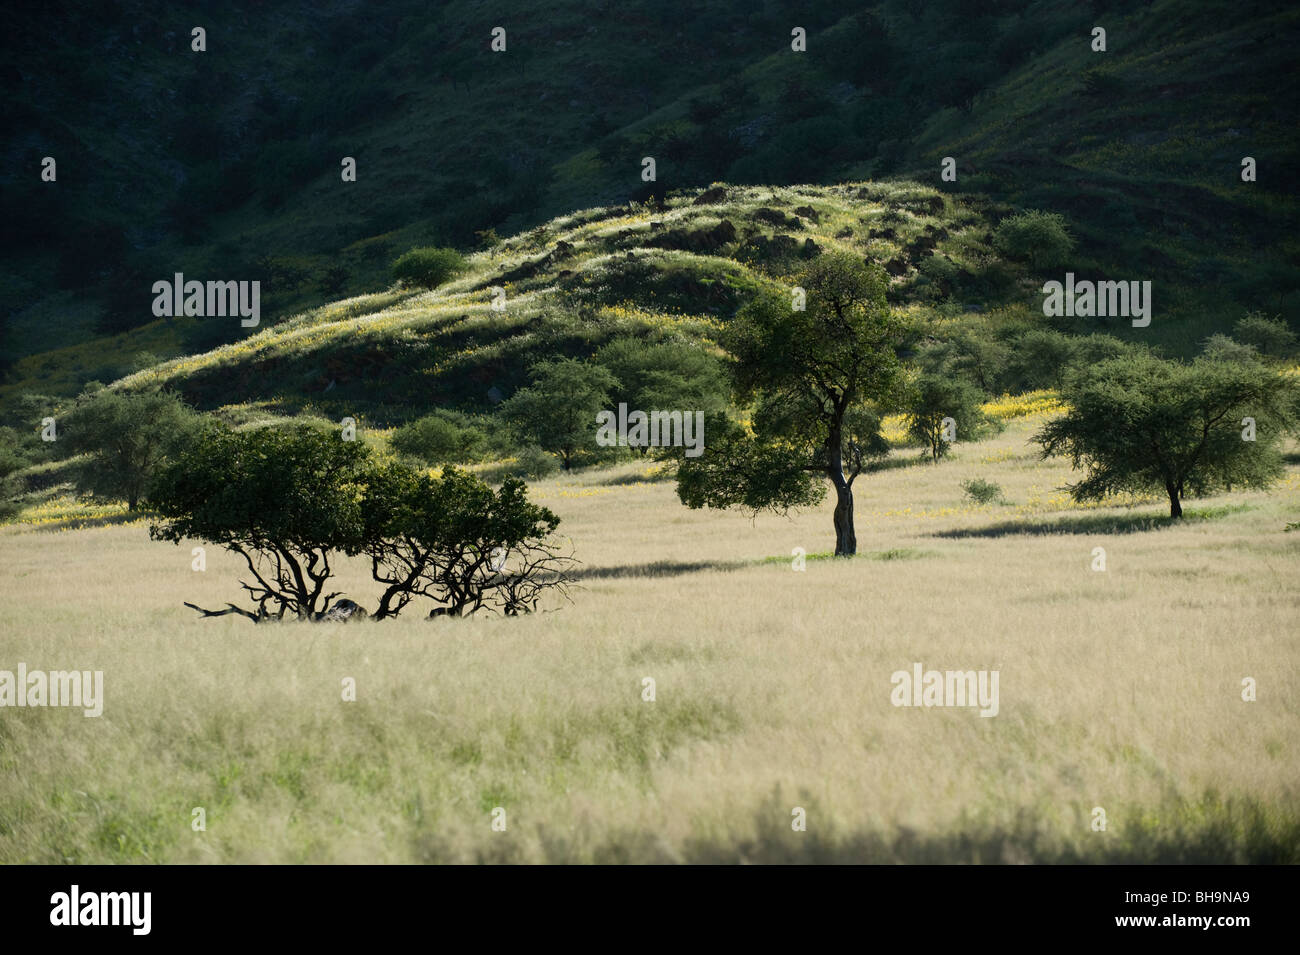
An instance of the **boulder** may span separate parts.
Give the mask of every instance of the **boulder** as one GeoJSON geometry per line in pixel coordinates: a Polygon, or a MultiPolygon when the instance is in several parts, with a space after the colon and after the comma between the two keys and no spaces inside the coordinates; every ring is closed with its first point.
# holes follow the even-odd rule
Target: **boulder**
{"type": "Polygon", "coordinates": [[[350,599],[344,599],[337,602],[318,619],[322,622],[351,622],[365,619],[369,616],[366,610],[350,599]]]}

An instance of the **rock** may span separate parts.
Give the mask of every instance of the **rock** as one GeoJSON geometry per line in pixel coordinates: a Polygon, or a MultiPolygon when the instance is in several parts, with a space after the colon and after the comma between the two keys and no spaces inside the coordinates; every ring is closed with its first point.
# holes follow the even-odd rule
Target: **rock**
{"type": "Polygon", "coordinates": [[[363,620],[369,616],[366,610],[350,599],[343,599],[334,604],[331,608],[320,617],[320,622],[349,622],[363,620]]]}
{"type": "Polygon", "coordinates": [[[717,186],[704,191],[693,201],[692,205],[705,205],[712,204],[723,201],[726,198],[727,192],[726,188],[722,186],[717,186]]]}
{"type": "Polygon", "coordinates": [[[735,227],[730,221],[724,219],[712,228],[691,231],[687,230],[668,230],[644,242],[645,246],[675,250],[683,250],[698,253],[714,253],[723,246],[735,241],[737,234],[735,227]]]}
{"type": "Polygon", "coordinates": [[[820,223],[820,218],[818,213],[813,207],[804,205],[794,209],[794,213],[810,220],[815,223],[820,223]]]}
{"type": "Polygon", "coordinates": [[[753,218],[759,221],[764,222],[780,227],[792,229],[803,229],[803,224],[796,218],[788,215],[778,210],[766,207],[762,207],[754,212],[753,218]]]}

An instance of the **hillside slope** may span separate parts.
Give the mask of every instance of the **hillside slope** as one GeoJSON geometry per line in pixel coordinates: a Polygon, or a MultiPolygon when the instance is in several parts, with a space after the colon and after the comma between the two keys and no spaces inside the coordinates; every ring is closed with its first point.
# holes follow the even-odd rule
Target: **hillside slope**
{"type": "Polygon", "coordinates": [[[291,319],[235,344],[138,372],[117,385],[129,389],[164,385],[205,409],[250,404],[282,414],[311,409],[325,414],[370,414],[383,421],[400,420],[438,405],[485,411],[523,382],[533,362],[559,356],[587,357],[613,337],[674,338],[710,344],[724,321],[763,284],[778,282],[810,257],[838,248],[887,265],[895,301],[904,310],[925,310],[942,294],[967,294],[988,301],[982,284],[995,280],[1015,298],[1015,267],[999,259],[989,246],[989,222],[983,205],[918,185],[861,183],[830,187],[717,187],[670,198],[662,211],[646,206],[596,208],[556,219],[471,258],[471,271],[431,293],[396,289],[336,302],[291,319]],[[928,259],[950,261],[953,276],[934,281],[928,259]],[[493,288],[505,290],[504,309],[492,308],[493,288]]]}
{"type": "Polygon", "coordinates": [[[22,391],[70,395],[89,379],[109,380],[164,357],[205,351],[235,336],[208,325],[151,326],[149,284],[174,272],[262,281],[268,321],[385,286],[390,260],[410,245],[437,242],[475,248],[481,230],[516,233],[577,208],[619,205],[641,190],[641,158],[655,156],[662,189],[694,189],[718,180],[785,185],[904,175],[953,191],[1066,212],[1083,240],[1077,270],[1159,281],[1162,316],[1150,336],[1184,354],[1252,308],[1282,313],[1296,324],[1296,203],[1284,170],[1295,166],[1299,94],[1290,61],[1300,29],[1300,11],[1285,5],[1158,1],[1134,6],[1061,0],[994,4],[824,3],[814,8],[781,0],[740,7],[718,0],[672,9],[642,1],[560,0],[541,11],[508,3],[274,4],[182,4],[161,11],[139,1],[108,6],[67,0],[12,14],[0,111],[5,132],[0,197],[6,222],[0,364],[14,363],[0,397],[7,406],[22,391]],[[60,159],[58,184],[40,182],[35,172],[46,154],[60,159]],[[1244,184],[1237,175],[1244,154],[1259,160],[1259,182],[1244,184]],[[187,35],[194,24],[207,24],[207,52],[191,52],[187,35]],[[939,183],[939,158],[958,159],[958,183],[939,183]],[[1091,51],[1089,32],[1099,22],[1109,31],[1107,53],[1091,51]],[[502,23],[509,33],[506,53],[490,52],[490,29],[502,23]],[[807,53],[790,51],[791,25],[808,30],[807,53]],[[357,158],[357,182],[339,179],[342,156],[357,158]]]}

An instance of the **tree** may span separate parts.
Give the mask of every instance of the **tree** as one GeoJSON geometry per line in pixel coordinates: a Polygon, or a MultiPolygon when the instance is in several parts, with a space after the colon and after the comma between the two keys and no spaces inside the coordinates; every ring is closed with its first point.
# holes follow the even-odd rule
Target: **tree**
{"type": "Polygon", "coordinates": [[[1020,389],[1031,390],[1047,388],[1060,388],[1077,353],[1076,339],[1057,331],[1046,329],[1031,329],[1016,339],[1014,347],[1014,357],[1011,361],[1011,371],[1014,382],[1020,389]]]}
{"type": "Polygon", "coordinates": [[[430,616],[464,617],[488,606],[511,616],[534,609],[542,594],[549,589],[567,590],[571,560],[560,553],[552,536],[560,521],[552,511],[527,501],[525,483],[511,477],[495,492],[478,477],[449,467],[437,479],[394,463],[377,472],[367,494],[366,554],[371,558],[373,579],[385,586],[375,618],[394,616],[416,596],[426,596],[437,604],[430,616]]]}
{"type": "Polygon", "coordinates": [[[608,407],[610,392],[618,386],[618,381],[604,367],[572,359],[564,359],[553,362],[540,362],[532,368],[532,385],[518,391],[502,404],[500,414],[525,440],[560,456],[565,470],[570,470],[576,455],[596,450],[596,414],[608,407]]]}
{"type": "MultiPolygon", "coordinates": [[[[675,341],[651,343],[632,338],[620,338],[601,348],[596,355],[597,363],[608,369],[618,383],[611,397],[613,403],[626,403],[629,409],[646,411],[662,410],[703,411],[706,415],[719,413],[725,409],[727,400],[727,384],[722,365],[718,358],[696,345],[675,341]]],[[[650,450],[647,445],[638,449],[643,456],[650,450]]]]}
{"type": "Polygon", "coordinates": [[[551,511],[528,502],[524,482],[509,478],[497,492],[477,477],[450,467],[437,478],[397,461],[376,463],[364,443],[342,440],[339,433],[302,426],[289,430],[261,429],[235,433],[211,425],[156,478],[151,500],[161,520],[149,529],[152,539],[177,542],[190,537],[221,545],[242,556],[253,579],[240,582],[254,606],[214,611],[186,603],[206,616],[240,614],[256,623],[288,617],[318,621],[348,602],[333,603],[339,592],[325,592],[340,555],[369,557],[374,580],[383,587],[374,619],[397,616],[415,597],[425,597],[437,604],[430,616],[465,616],[487,607],[510,616],[535,610],[541,597],[553,588],[566,596],[573,562],[552,537],[559,520],[551,511]]]}
{"type": "Polygon", "coordinates": [[[197,430],[199,418],[177,395],[162,391],[133,394],[97,387],[84,392],[62,423],[61,439],[73,454],[87,454],[89,459],[78,471],[76,481],[79,489],[100,496],[125,500],[130,511],[135,511],[156,471],[197,430]]]}
{"type": "Polygon", "coordinates": [[[467,266],[465,259],[456,250],[448,248],[426,247],[412,249],[395,260],[392,267],[394,278],[405,286],[429,289],[434,289],[464,271],[467,266]]]}
{"type": "Polygon", "coordinates": [[[1265,487],[1283,470],[1278,444],[1284,430],[1295,425],[1297,385],[1293,379],[1257,363],[1199,359],[1190,365],[1161,360],[1146,354],[1135,354],[1082,369],[1070,377],[1062,395],[1071,410],[1045,426],[1033,439],[1042,446],[1042,456],[1069,456],[1075,468],[1087,468],[1087,477],[1068,488],[1075,500],[1099,500],[1111,492],[1163,490],[1169,497],[1171,518],[1182,517],[1181,498],[1227,486],[1265,487]],[[1248,437],[1246,418],[1255,423],[1248,437]]]}
{"type": "Polygon", "coordinates": [[[362,442],[342,440],[340,433],[304,427],[289,430],[259,429],[234,433],[210,425],[186,450],[160,472],[151,490],[150,503],[162,520],[149,528],[151,539],[176,542],[190,537],[223,546],[244,558],[253,581],[240,583],[256,606],[251,611],[229,603],[229,611],[259,622],[269,618],[319,619],[339,593],[325,593],[325,586],[332,574],[331,558],[337,553],[359,554],[365,545],[364,492],[373,471],[368,448],[362,442]]]}
{"type": "Polygon", "coordinates": [[[911,437],[924,443],[935,463],[946,454],[956,436],[971,438],[978,436],[986,425],[986,420],[980,408],[983,396],[977,387],[961,379],[950,376],[923,375],[914,383],[907,407],[908,432],[911,437]]]}
{"type": "Polygon", "coordinates": [[[796,280],[806,293],[806,309],[795,310],[789,291],[761,295],[741,309],[723,333],[723,345],[732,356],[733,392],[738,403],[754,406],[752,431],[718,416],[706,421],[707,445],[702,456],[679,460],[678,496],[688,506],[783,510],[821,501],[828,484],[835,492],[834,525],[837,557],[856,553],[852,486],[869,458],[888,451],[879,433],[878,407],[895,399],[900,387],[900,366],[895,352],[903,333],[886,304],[887,278],[883,270],[846,253],[827,253],[808,264],[796,280]]]}

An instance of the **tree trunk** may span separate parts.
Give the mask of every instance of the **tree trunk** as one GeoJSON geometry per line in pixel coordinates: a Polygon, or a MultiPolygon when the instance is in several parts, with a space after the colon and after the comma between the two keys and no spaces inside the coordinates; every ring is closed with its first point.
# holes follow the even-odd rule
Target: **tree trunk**
{"type": "Polygon", "coordinates": [[[857,544],[854,523],[854,509],[852,489],[846,485],[836,485],[837,498],[834,513],[834,522],[836,534],[836,545],[835,556],[855,556],[857,544]]]}
{"type": "Polygon", "coordinates": [[[831,426],[825,447],[827,468],[825,473],[836,491],[836,504],[833,517],[836,534],[836,557],[855,556],[857,547],[853,516],[853,499],[851,483],[844,478],[842,451],[842,422],[843,412],[841,407],[838,416],[831,426]]]}
{"type": "Polygon", "coordinates": [[[1181,518],[1183,514],[1180,499],[1180,489],[1169,483],[1167,490],[1170,500],[1170,517],[1176,519],[1181,518]]]}

